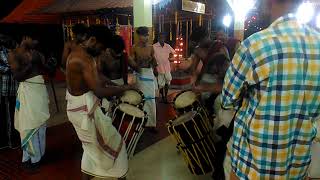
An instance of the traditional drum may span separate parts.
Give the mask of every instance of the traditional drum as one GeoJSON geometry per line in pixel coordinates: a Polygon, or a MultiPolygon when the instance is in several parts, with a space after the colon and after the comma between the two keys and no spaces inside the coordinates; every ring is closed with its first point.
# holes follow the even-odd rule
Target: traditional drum
{"type": "Polygon", "coordinates": [[[141,109],[143,107],[145,99],[144,100],[144,95],[141,91],[137,90],[127,90],[129,91],[125,91],[123,95],[120,97],[119,102],[120,103],[126,103],[139,107],[141,109]]]}
{"type": "Polygon", "coordinates": [[[182,153],[186,162],[191,173],[199,175],[208,173],[213,170],[214,155],[215,149],[210,127],[208,123],[208,120],[204,120],[202,114],[197,111],[190,111],[172,121],[169,121],[168,126],[168,130],[171,135],[175,138],[179,145],[177,146],[182,153]]]}
{"type": "Polygon", "coordinates": [[[112,120],[113,118],[113,124],[122,136],[125,142],[126,142],[129,160],[133,155],[136,147],[136,145],[144,130],[144,126],[147,121],[146,114],[146,113],[139,109],[139,108],[129,104],[125,103],[120,103],[115,109],[113,113],[112,120]]]}
{"type": "Polygon", "coordinates": [[[183,91],[177,95],[174,99],[174,103],[173,105],[178,115],[181,115],[187,112],[193,111],[197,111],[203,115],[205,120],[209,120],[211,126],[213,126],[213,122],[207,111],[203,105],[202,105],[198,99],[198,95],[193,92],[189,90],[185,91],[183,91]]]}

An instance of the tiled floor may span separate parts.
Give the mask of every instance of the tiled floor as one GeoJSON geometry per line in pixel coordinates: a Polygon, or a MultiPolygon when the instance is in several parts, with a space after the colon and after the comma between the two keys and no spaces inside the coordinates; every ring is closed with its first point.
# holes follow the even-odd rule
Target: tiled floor
{"type": "Polygon", "coordinates": [[[130,162],[130,170],[128,176],[128,180],[210,180],[210,174],[205,176],[196,176],[191,174],[186,165],[181,154],[178,153],[175,147],[176,146],[175,142],[170,136],[164,139],[149,147],[135,155],[130,162]]]}

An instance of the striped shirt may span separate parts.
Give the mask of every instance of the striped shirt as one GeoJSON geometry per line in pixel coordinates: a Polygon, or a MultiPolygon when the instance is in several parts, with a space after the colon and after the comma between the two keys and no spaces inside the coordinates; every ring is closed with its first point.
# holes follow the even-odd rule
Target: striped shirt
{"type": "Polygon", "coordinates": [[[286,179],[303,179],[306,175],[307,169],[310,163],[310,146],[317,133],[315,122],[320,112],[320,33],[306,25],[299,24],[295,17],[291,14],[278,19],[267,29],[253,35],[244,41],[234,57],[225,77],[222,95],[222,106],[226,108],[234,108],[238,110],[235,118],[233,135],[228,147],[231,157],[233,170],[240,179],[286,179]],[[245,96],[239,95],[245,84],[249,85],[245,96]]]}
{"type": "Polygon", "coordinates": [[[4,97],[9,96],[16,96],[17,91],[18,87],[18,82],[15,80],[14,79],[12,73],[10,72],[10,68],[8,62],[8,51],[4,47],[0,47],[0,96],[4,97]]]}

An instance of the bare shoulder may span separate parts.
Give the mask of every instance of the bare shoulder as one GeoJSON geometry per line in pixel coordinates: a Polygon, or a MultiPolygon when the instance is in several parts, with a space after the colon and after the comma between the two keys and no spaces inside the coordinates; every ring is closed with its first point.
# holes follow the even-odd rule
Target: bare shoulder
{"type": "Polygon", "coordinates": [[[74,51],[72,52],[71,52],[68,58],[67,63],[67,67],[71,68],[75,67],[73,68],[85,67],[89,65],[90,65],[90,61],[88,56],[82,52],[80,51],[74,51]]]}

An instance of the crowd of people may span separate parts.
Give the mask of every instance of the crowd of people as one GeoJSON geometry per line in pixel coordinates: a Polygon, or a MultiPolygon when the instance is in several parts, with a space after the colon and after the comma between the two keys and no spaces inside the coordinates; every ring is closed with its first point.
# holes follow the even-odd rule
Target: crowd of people
{"type": "MultiPolygon", "coordinates": [[[[317,133],[317,122],[320,111],[319,91],[320,85],[318,70],[320,66],[320,33],[306,25],[301,25],[295,17],[289,13],[295,11],[298,0],[273,0],[272,7],[281,7],[281,13],[274,14],[273,21],[270,27],[249,37],[240,44],[239,40],[227,37],[223,30],[219,29],[214,40],[209,39],[208,33],[202,28],[194,30],[190,38],[192,64],[188,71],[197,77],[192,87],[193,91],[201,94],[201,100],[210,114],[218,114],[225,110],[234,115],[223,129],[217,132],[221,138],[216,145],[214,179],[303,179],[308,177],[308,168],[311,162],[311,147],[317,133]],[[196,72],[201,61],[202,66],[200,72],[196,72]]],[[[148,115],[146,128],[156,134],[156,91],[158,87],[163,102],[167,103],[167,97],[171,79],[170,61],[174,58],[175,51],[169,44],[165,43],[166,33],[160,32],[157,44],[149,45],[149,28],[141,27],[136,29],[138,39],[130,52],[125,52],[125,43],[121,37],[113,33],[105,26],[95,25],[88,27],[82,24],[73,26],[74,40],[65,43],[61,64],[61,67],[65,73],[67,86],[66,93],[68,119],[74,127],[84,150],[81,163],[82,179],[89,179],[96,177],[113,177],[125,180],[128,169],[128,157],[125,144],[120,134],[112,124],[112,119],[108,114],[110,100],[129,90],[139,90],[146,96],[143,109],[148,115]],[[135,84],[128,84],[128,67],[135,72],[137,79],[135,84]]],[[[0,148],[16,148],[20,145],[23,151],[22,163],[24,167],[31,170],[38,168],[45,151],[46,122],[50,116],[48,95],[44,79],[42,75],[44,70],[50,70],[50,64],[38,49],[38,41],[27,36],[18,44],[8,37],[0,35],[0,90],[1,95],[0,108],[0,148]]]]}

